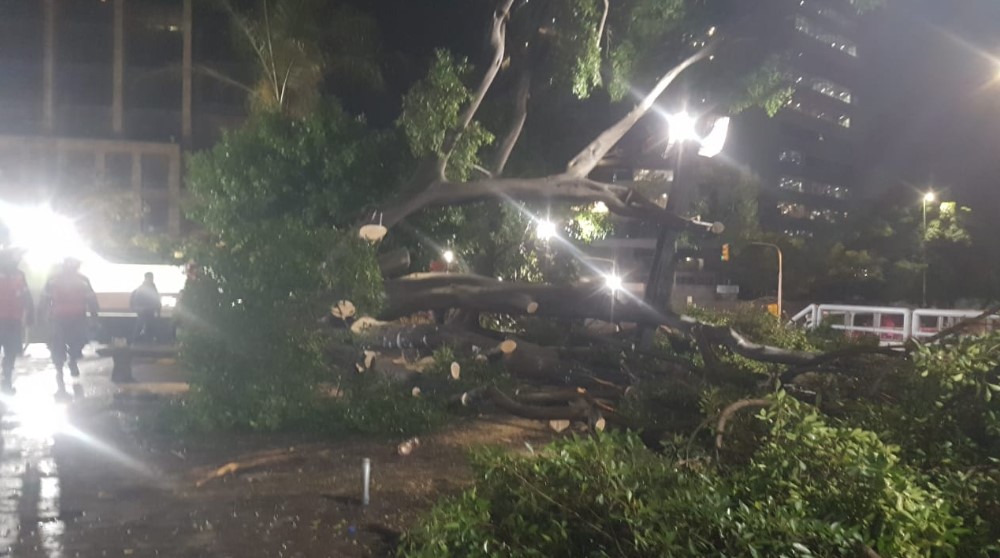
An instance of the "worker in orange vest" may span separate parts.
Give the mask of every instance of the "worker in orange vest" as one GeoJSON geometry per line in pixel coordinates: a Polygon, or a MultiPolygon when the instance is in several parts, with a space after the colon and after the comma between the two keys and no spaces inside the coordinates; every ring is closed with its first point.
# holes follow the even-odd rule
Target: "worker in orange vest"
{"type": "Polygon", "coordinates": [[[0,388],[5,393],[10,394],[14,393],[13,382],[13,375],[16,359],[22,352],[25,324],[29,327],[33,324],[34,312],[33,301],[23,272],[18,269],[22,253],[11,249],[5,249],[0,254],[0,347],[3,351],[2,364],[2,384],[0,388]]]}
{"type": "Polygon", "coordinates": [[[60,267],[48,280],[43,291],[40,306],[44,316],[48,319],[49,329],[49,347],[52,361],[56,369],[58,390],[57,395],[66,396],[63,368],[67,363],[72,377],[78,377],[80,373],[77,361],[88,340],[87,312],[93,317],[97,317],[98,307],[96,295],[88,278],[79,272],[81,261],[74,258],[67,258],[60,267]]]}

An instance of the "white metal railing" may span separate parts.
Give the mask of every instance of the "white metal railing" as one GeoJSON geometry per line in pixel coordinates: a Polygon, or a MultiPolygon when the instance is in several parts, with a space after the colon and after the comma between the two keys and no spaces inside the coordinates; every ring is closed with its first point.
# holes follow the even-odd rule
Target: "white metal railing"
{"type": "MultiPolygon", "coordinates": [[[[914,309],[902,307],[875,307],[863,306],[811,304],[789,320],[789,324],[807,329],[815,329],[821,326],[826,326],[850,336],[865,335],[877,335],[883,345],[898,344],[913,338],[923,338],[930,337],[964,320],[979,316],[983,311],[960,309],[951,310],[931,309],[914,309]]],[[[1000,315],[993,315],[986,318],[971,330],[976,333],[984,333],[1000,329],[1000,315]]]]}

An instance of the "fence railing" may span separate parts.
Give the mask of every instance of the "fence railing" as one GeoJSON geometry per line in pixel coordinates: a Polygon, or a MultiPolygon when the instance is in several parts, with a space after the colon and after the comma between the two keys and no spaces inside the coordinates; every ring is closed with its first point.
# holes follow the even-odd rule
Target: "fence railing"
{"type": "MultiPolygon", "coordinates": [[[[981,310],[956,309],[952,310],[930,309],[914,309],[902,307],[878,307],[843,305],[811,304],[789,319],[789,324],[813,330],[822,326],[844,332],[847,336],[876,335],[883,345],[899,344],[913,338],[917,339],[930,337],[965,320],[976,317],[982,314],[981,310]]],[[[971,327],[966,333],[981,334],[1000,329],[1000,314],[994,314],[985,318],[978,324],[971,327]]]]}

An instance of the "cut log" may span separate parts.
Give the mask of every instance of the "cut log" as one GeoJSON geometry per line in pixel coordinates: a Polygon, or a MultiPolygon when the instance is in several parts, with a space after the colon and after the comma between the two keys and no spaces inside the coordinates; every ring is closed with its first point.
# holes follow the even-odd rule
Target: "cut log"
{"type": "Polygon", "coordinates": [[[411,263],[410,253],[408,249],[404,248],[398,248],[378,257],[378,263],[381,273],[384,278],[394,278],[403,275],[409,270],[411,263]]]}

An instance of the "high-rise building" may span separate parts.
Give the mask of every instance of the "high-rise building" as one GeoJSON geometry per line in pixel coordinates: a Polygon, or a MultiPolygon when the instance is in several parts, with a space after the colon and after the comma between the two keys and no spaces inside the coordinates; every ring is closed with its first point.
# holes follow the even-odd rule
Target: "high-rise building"
{"type": "Polygon", "coordinates": [[[759,110],[748,111],[735,121],[727,152],[738,161],[744,164],[759,177],[762,187],[759,212],[764,228],[792,236],[811,236],[822,227],[835,226],[847,217],[853,199],[857,198],[857,160],[862,120],[859,115],[857,86],[859,71],[858,20],[850,0],[794,0],[786,3],[778,32],[790,68],[793,92],[786,105],[771,118],[759,110]]]}
{"type": "Polygon", "coordinates": [[[126,194],[135,216],[135,232],[180,234],[183,221],[181,213],[183,151],[211,144],[221,129],[241,121],[245,103],[240,89],[206,77],[208,73],[240,77],[223,13],[211,9],[213,3],[190,0],[0,0],[0,198],[9,202],[41,201],[83,189],[126,194]]]}

